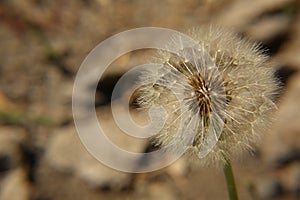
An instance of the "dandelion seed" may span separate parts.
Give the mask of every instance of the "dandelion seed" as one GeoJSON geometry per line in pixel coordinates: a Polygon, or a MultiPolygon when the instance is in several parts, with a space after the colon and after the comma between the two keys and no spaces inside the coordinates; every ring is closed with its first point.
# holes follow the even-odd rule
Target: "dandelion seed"
{"type": "Polygon", "coordinates": [[[277,109],[274,100],[278,87],[273,76],[273,68],[267,63],[267,58],[259,49],[258,45],[246,39],[242,39],[233,33],[220,27],[208,26],[191,30],[188,34],[200,45],[196,47],[185,47],[180,38],[174,37],[168,48],[178,49],[178,56],[167,52],[160,52],[156,62],[164,65],[157,71],[150,70],[141,77],[141,84],[144,79],[152,80],[153,84],[144,85],[139,91],[138,103],[145,109],[155,104],[163,105],[170,115],[164,127],[155,138],[156,145],[167,145],[175,140],[187,141],[187,149],[200,157],[205,164],[212,164],[218,161],[225,163],[224,154],[230,159],[237,157],[244,149],[252,150],[252,145],[256,143],[269,124],[271,114],[277,109]],[[182,126],[178,125],[182,122],[182,126]]]}

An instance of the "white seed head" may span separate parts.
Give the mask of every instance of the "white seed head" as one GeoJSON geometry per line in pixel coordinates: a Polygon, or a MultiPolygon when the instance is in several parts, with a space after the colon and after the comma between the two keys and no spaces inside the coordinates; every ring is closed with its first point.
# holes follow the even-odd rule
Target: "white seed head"
{"type": "Polygon", "coordinates": [[[200,157],[203,164],[212,164],[219,161],[224,162],[224,156],[232,159],[236,157],[244,150],[251,150],[251,146],[256,143],[269,125],[272,114],[276,109],[274,99],[278,90],[278,84],[273,75],[274,69],[268,64],[266,56],[259,50],[259,46],[247,39],[243,39],[230,31],[220,27],[206,26],[193,29],[188,32],[189,36],[199,43],[198,47],[186,47],[176,35],[168,45],[169,49],[175,49],[178,55],[165,52],[159,52],[155,62],[163,64],[162,69],[151,69],[140,78],[141,83],[145,80],[151,80],[151,84],[147,84],[140,88],[137,100],[141,107],[146,109],[155,104],[163,105],[168,114],[168,118],[163,128],[155,138],[155,144],[165,146],[177,140],[185,141],[189,144],[186,148],[200,157]]]}

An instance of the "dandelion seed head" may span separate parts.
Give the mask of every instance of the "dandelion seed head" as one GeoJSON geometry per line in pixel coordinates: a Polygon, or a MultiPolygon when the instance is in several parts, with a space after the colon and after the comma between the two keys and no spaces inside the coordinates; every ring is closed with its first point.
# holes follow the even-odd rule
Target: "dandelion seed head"
{"type": "MultiPolygon", "coordinates": [[[[274,70],[267,61],[267,57],[259,49],[259,45],[247,39],[243,39],[232,32],[220,27],[210,26],[206,26],[189,30],[188,35],[198,42],[199,46],[190,46],[178,36],[174,36],[168,45],[168,49],[176,50],[178,56],[164,51],[159,52],[155,62],[162,64],[160,69],[150,69],[141,76],[140,82],[147,80],[152,84],[147,84],[140,88],[137,101],[143,109],[149,109],[152,105],[157,104],[164,106],[168,114],[168,118],[162,130],[154,137],[155,145],[165,146],[175,141],[186,141],[188,152],[199,156],[202,163],[210,165],[216,163],[225,162],[224,155],[232,160],[237,157],[245,150],[252,150],[254,145],[258,142],[260,137],[267,129],[270,124],[272,114],[276,109],[274,99],[278,90],[278,86],[274,77],[274,70]]],[[[176,151],[176,147],[171,150],[176,151]]]]}

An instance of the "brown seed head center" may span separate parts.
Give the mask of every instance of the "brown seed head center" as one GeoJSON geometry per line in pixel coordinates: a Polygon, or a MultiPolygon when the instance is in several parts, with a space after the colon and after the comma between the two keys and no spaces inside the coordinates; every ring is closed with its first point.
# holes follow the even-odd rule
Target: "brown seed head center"
{"type": "Polygon", "coordinates": [[[209,120],[209,117],[212,110],[212,106],[210,98],[209,89],[206,85],[202,75],[199,73],[197,73],[190,77],[189,82],[190,84],[193,88],[195,94],[197,105],[198,103],[198,108],[200,112],[201,117],[203,118],[205,127],[206,127],[210,124],[208,124],[209,120]]]}

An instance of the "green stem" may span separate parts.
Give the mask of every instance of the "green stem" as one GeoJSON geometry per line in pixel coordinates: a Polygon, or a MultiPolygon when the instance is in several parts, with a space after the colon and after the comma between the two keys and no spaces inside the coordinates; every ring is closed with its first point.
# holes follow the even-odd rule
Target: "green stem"
{"type": "Polygon", "coordinates": [[[238,200],[238,199],[237,191],[234,179],[234,177],[230,161],[229,159],[226,159],[226,162],[223,169],[226,180],[227,188],[230,200],[238,200]]]}

